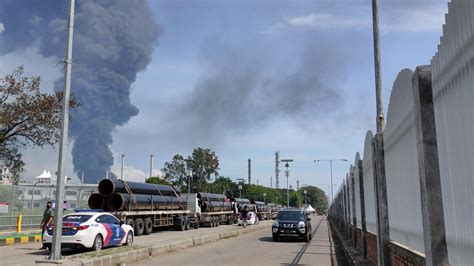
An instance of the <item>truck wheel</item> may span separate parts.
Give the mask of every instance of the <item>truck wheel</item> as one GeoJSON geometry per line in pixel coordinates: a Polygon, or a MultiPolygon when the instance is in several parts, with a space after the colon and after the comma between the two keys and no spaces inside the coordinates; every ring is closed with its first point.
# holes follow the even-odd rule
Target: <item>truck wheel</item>
{"type": "Polygon", "coordinates": [[[218,217],[216,217],[216,227],[219,227],[220,225],[220,218],[218,217]]]}
{"type": "Polygon", "coordinates": [[[133,219],[129,218],[127,218],[125,223],[128,225],[130,225],[134,230],[136,233],[135,223],[133,219]]]}
{"type": "Polygon", "coordinates": [[[190,226],[190,222],[189,219],[186,218],[185,221],[185,230],[189,230],[190,226]]]}
{"type": "Polygon", "coordinates": [[[196,219],[194,226],[195,229],[199,229],[200,225],[200,223],[199,219],[196,219]]]}
{"type": "Polygon", "coordinates": [[[135,219],[135,235],[138,236],[142,235],[144,231],[144,222],[142,218],[139,218],[135,219]]]}
{"type": "Polygon", "coordinates": [[[151,218],[149,217],[147,217],[144,221],[144,235],[148,235],[152,233],[153,227],[153,223],[151,218]]]}

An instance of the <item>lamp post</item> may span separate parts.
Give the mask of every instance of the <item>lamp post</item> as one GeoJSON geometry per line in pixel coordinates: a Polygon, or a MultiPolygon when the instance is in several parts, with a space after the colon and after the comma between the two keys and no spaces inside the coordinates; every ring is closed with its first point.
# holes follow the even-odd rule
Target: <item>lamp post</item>
{"type": "Polygon", "coordinates": [[[285,165],[286,169],[285,171],[287,182],[287,207],[289,207],[289,180],[288,182],[289,176],[289,162],[293,162],[295,160],[291,159],[282,159],[279,161],[287,163],[285,165]]]}
{"type": "Polygon", "coordinates": [[[242,189],[242,185],[239,184],[238,186],[239,192],[239,198],[243,197],[242,196],[241,193],[242,189]]]}
{"type": "Polygon", "coordinates": [[[150,170],[149,177],[151,178],[153,175],[153,160],[154,156],[152,153],[150,156],[150,170]]]}
{"type": "Polygon", "coordinates": [[[193,175],[193,171],[192,170],[188,170],[188,193],[190,193],[191,184],[191,180],[193,175]]]}
{"type": "Polygon", "coordinates": [[[304,192],[304,201],[306,205],[307,203],[307,198],[306,200],[307,190],[302,191],[304,192]]]}
{"type": "Polygon", "coordinates": [[[123,153],[121,156],[121,180],[124,180],[123,176],[124,168],[124,159],[125,155],[123,153]]]}
{"type": "Polygon", "coordinates": [[[266,205],[266,193],[263,193],[264,202],[266,205]]]}
{"type": "Polygon", "coordinates": [[[346,162],[349,160],[345,159],[324,159],[322,160],[314,160],[315,163],[320,162],[324,162],[322,161],[328,162],[330,163],[330,167],[331,189],[331,203],[333,200],[333,181],[332,166],[334,161],[342,161],[346,162]]]}

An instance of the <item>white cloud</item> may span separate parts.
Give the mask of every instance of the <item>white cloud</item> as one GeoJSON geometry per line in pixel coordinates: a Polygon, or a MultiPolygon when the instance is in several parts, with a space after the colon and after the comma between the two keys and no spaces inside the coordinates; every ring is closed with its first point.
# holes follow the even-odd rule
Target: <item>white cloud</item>
{"type": "MultiPolygon", "coordinates": [[[[410,6],[410,8],[402,8],[399,6],[385,9],[380,12],[380,26],[383,33],[402,32],[433,32],[437,31],[441,32],[442,25],[444,22],[444,15],[447,11],[447,5],[443,4],[435,4],[431,5],[422,5],[410,6]]],[[[259,33],[269,34],[292,29],[331,30],[367,30],[372,28],[372,18],[370,9],[362,8],[358,10],[353,10],[345,13],[351,16],[333,13],[310,13],[306,15],[294,16],[286,17],[259,33]]]]}
{"type": "Polygon", "coordinates": [[[3,23],[0,23],[0,35],[4,30],[5,32],[5,28],[3,24],[3,23]]]}
{"type": "Polygon", "coordinates": [[[328,29],[347,28],[358,29],[365,28],[371,25],[369,18],[340,16],[339,15],[324,13],[317,14],[311,13],[311,14],[304,16],[288,17],[284,19],[287,25],[298,27],[298,26],[322,29],[328,29]]]}

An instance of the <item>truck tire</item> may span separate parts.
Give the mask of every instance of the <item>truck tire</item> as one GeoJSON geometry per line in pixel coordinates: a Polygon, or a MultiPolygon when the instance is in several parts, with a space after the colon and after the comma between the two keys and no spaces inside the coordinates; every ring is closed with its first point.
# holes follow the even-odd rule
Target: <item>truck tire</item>
{"type": "Polygon", "coordinates": [[[194,224],[194,228],[197,229],[199,229],[200,225],[200,223],[199,219],[196,219],[194,224]]]}
{"type": "Polygon", "coordinates": [[[185,223],[184,218],[179,217],[174,220],[174,226],[176,231],[184,231],[185,227],[185,223]]]}
{"type": "Polygon", "coordinates": [[[135,235],[138,236],[142,235],[144,232],[144,222],[142,218],[139,218],[135,219],[135,235]]]}
{"type": "Polygon", "coordinates": [[[133,219],[131,218],[127,218],[125,223],[128,225],[130,225],[134,230],[136,233],[135,223],[133,219]]]}
{"type": "Polygon", "coordinates": [[[216,227],[219,227],[220,225],[220,217],[216,217],[216,227]]]}
{"type": "Polygon", "coordinates": [[[151,218],[149,217],[147,217],[144,221],[144,235],[150,235],[152,233],[153,229],[153,222],[151,218]]]}
{"type": "Polygon", "coordinates": [[[190,222],[188,218],[185,218],[185,228],[184,228],[186,231],[189,230],[190,226],[190,222]]]}

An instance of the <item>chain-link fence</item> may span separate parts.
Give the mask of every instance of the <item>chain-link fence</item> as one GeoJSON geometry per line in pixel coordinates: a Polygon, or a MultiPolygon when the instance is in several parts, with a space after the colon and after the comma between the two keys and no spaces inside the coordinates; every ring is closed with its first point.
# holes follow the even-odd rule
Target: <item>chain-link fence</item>
{"type": "MultiPolygon", "coordinates": [[[[22,215],[21,224],[22,229],[34,229],[39,228],[47,201],[55,201],[56,186],[50,184],[40,183],[35,184],[0,185],[0,231],[16,230],[18,225],[18,217],[22,215]]],[[[84,209],[88,208],[88,199],[90,194],[97,191],[97,184],[66,184],[65,200],[65,213],[71,212],[76,209],[84,209]]]]}

